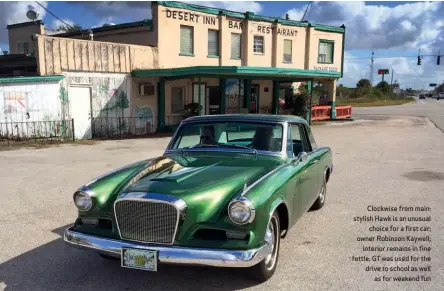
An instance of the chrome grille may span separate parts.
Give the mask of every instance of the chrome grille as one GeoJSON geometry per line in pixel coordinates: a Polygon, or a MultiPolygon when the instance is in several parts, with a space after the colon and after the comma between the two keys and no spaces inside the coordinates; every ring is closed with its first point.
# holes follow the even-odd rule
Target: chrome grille
{"type": "Polygon", "coordinates": [[[145,200],[141,199],[137,200],[127,200],[123,199],[115,203],[115,215],[121,238],[123,239],[141,242],[164,244],[173,244],[179,217],[179,211],[174,205],[161,201],[145,200]]]}

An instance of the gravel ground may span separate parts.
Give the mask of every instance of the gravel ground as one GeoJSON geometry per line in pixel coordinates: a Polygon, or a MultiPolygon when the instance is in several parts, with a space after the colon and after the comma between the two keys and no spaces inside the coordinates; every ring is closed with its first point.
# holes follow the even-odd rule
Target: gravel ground
{"type": "MultiPolygon", "coordinates": [[[[78,187],[104,172],[138,160],[162,154],[169,138],[108,141],[93,145],[64,146],[39,149],[0,152],[0,182],[2,186],[0,197],[0,290],[67,290],[237,290],[242,289],[271,290],[441,290],[444,285],[444,250],[442,244],[444,237],[443,216],[444,162],[444,134],[431,123],[421,118],[398,118],[355,123],[339,123],[312,127],[318,144],[332,147],[335,169],[328,186],[326,205],[321,211],[307,213],[290,232],[286,239],[282,241],[278,270],[270,280],[260,285],[246,278],[241,270],[161,265],[157,273],[146,272],[121,268],[119,261],[107,261],[92,253],[71,248],[63,243],[62,232],[76,219],[76,211],[72,201],[72,194],[78,187]],[[404,262],[397,265],[432,265],[431,272],[401,272],[397,274],[411,276],[419,274],[431,277],[431,282],[374,282],[374,276],[393,276],[397,273],[365,272],[365,266],[378,264],[351,261],[351,257],[365,255],[361,246],[378,244],[357,242],[357,236],[371,236],[368,226],[395,225],[400,223],[353,223],[354,216],[370,215],[421,216],[432,215],[432,223],[415,223],[431,226],[432,243],[422,243],[432,247],[431,253],[423,253],[432,257],[431,263],[404,262]],[[367,212],[367,205],[378,206],[429,206],[433,211],[425,213],[367,212]]],[[[393,261],[379,266],[396,266],[393,261]]],[[[384,244],[399,246],[407,243],[384,244]]]]}

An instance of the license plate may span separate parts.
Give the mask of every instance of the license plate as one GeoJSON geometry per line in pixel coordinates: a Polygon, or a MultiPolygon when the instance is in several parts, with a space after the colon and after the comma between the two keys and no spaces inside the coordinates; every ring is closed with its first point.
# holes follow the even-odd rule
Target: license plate
{"type": "Polygon", "coordinates": [[[139,269],[150,271],[157,271],[157,251],[151,250],[131,249],[123,248],[122,250],[121,263],[122,267],[130,268],[139,269]]]}

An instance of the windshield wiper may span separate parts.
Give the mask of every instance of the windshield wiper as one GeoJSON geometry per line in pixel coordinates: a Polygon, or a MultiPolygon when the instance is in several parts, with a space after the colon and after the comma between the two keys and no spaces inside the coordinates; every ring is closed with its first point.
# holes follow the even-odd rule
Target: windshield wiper
{"type": "Polygon", "coordinates": [[[254,154],[257,155],[257,151],[256,149],[245,146],[233,144],[222,144],[218,145],[221,147],[225,147],[238,148],[245,149],[253,151],[254,154]]]}

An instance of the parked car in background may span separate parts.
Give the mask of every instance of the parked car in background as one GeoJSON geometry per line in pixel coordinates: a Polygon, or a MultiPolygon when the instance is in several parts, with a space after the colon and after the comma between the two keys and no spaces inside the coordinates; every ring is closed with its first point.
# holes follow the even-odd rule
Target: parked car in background
{"type": "Polygon", "coordinates": [[[419,99],[426,99],[425,95],[423,94],[422,93],[419,97],[419,99]]]}
{"type": "Polygon", "coordinates": [[[105,258],[115,257],[120,258],[122,267],[154,271],[161,263],[192,264],[220,267],[242,267],[261,281],[269,279],[275,272],[278,262],[281,239],[309,209],[317,210],[323,208],[326,197],[326,187],[333,169],[331,148],[317,146],[307,121],[294,116],[272,115],[247,115],[238,114],[189,117],[181,123],[162,156],[132,164],[104,175],[86,184],[74,193],[74,201],[79,214],[73,226],[65,231],[64,241],[70,245],[99,252],[105,258]]]}
{"type": "Polygon", "coordinates": [[[437,100],[444,99],[444,92],[439,92],[437,96],[437,100]]]}

